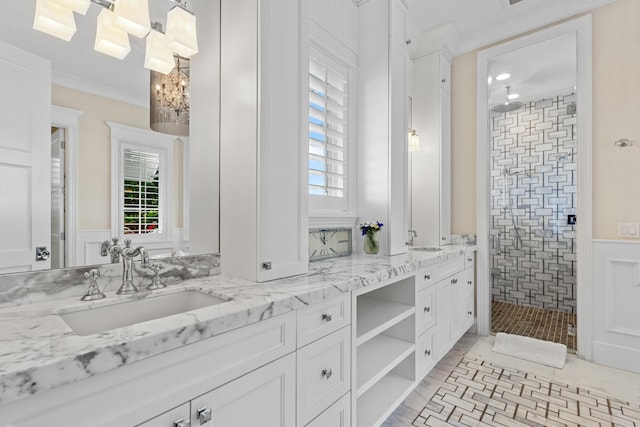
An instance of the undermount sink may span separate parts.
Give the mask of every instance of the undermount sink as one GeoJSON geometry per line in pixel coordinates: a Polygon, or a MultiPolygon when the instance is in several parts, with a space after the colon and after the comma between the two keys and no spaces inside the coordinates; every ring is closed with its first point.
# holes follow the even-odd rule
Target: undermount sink
{"type": "Polygon", "coordinates": [[[227,302],[228,300],[196,290],[184,290],[167,294],[147,296],[146,298],[114,302],[115,303],[89,308],[78,308],[78,306],[59,310],[58,314],[71,328],[77,334],[83,336],[106,331],[147,321],[161,318],[227,302]]]}
{"type": "Polygon", "coordinates": [[[420,247],[413,247],[409,249],[415,251],[434,252],[440,251],[443,250],[439,247],[431,247],[424,246],[420,247]]]}

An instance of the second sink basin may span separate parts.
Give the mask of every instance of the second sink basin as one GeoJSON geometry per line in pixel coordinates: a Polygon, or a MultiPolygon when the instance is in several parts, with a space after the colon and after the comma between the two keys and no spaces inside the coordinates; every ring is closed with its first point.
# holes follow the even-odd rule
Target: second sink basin
{"type": "Polygon", "coordinates": [[[135,299],[115,302],[111,304],[89,308],[81,308],[75,307],[68,309],[60,309],[59,314],[75,333],[82,336],[106,331],[147,321],[165,317],[227,302],[227,300],[196,290],[185,290],[177,292],[148,297],[141,299],[135,299]]]}

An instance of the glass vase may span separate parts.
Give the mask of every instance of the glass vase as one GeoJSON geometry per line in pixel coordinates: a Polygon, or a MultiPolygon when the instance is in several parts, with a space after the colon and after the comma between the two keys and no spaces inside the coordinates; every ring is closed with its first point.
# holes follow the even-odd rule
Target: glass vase
{"type": "Polygon", "coordinates": [[[364,253],[369,254],[378,254],[379,250],[379,239],[377,231],[369,231],[365,233],[364,244],[364,253]]]}

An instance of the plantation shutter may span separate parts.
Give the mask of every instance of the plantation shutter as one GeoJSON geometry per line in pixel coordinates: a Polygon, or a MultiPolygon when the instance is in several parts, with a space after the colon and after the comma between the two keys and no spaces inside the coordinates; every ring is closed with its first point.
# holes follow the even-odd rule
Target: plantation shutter
{"type": "Polygon", "coordinates": [[[346,196],[348,170],[348,120],[347,116],[348,96],[348,70],[325,55],[315,51],[310,56],[309,73],[309,194],[315,196],[322,196],[342,198],[346,196]]]}
{"type": "Polygon", "coordinates": [[[146,152],[125,148],[123,152],[123,162],[124,190],[123,194],[124,222],[124,234],[146,234],[160,231],[160,220],[161,216],[160,207],[160,155],[156,153],[146,152]]]}

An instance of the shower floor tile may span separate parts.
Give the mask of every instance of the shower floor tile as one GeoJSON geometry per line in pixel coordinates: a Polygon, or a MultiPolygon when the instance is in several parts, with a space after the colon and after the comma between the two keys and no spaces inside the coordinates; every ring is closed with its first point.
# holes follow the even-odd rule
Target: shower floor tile
{"type": "Polygon", "coordinates": [[[502,302],[494,301],[492,305],[492,325],[491,329],[493,334],[500,332],[530,337],[567,345],[568,352],[575,353],[577,348],[577,339],[575,335],[576,314],[566,313],[533,307],[524,306],[502,302]]]}

